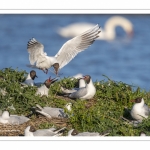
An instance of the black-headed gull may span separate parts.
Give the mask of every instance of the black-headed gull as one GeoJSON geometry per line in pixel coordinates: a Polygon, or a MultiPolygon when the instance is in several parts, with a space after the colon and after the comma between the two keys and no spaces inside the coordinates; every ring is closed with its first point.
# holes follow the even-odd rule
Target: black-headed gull
{"type": "Polygon", "coordinates": [[[33,38],[29,41],[27,45],[27,49],[29,54],[29,60],[31,65],[27,65],[30,67],[37,68],[42,70],[46,73],[47,73],[49,68],[53,66],[55,71],[56,75],[58,74],[58,70],[62,68],[66,65],[80,52],[86,49],[94,42],[97,37],[98,39],[98,35],[100,32],[100,28],[98,24],[97,25],[93,27],[85,32],[67,41],[61,48],[55,56],[47,56],[47,53],[44,52],[44,46],[34,38],[33,38]]]}
{"type": "Polygon", "coordinates": [[[57,130],[54,128],[53,127],[48,129],[44,129],[34,130],[36,129],[32,126],[27,126],[25,130],[24,131],[24,135],[27,136],[61,136],[62,134],[63,133],[58,133],[61,131],[65,129],[67,127],[60,128],[62,129],[57,130]]]}
{"type": "MultiPolygon", "coordinates": [[[[64,111],[64,109],[60,108],[47,107],[43,107],[43,108],[39,105],[38,104],[36,105],[37,109],[35,111],[49,118],[55,117],[56,118],[67,118],[68,116],[64,111]]],[[[70,109],[68,104],[66,107],[68,109],[70,109]]]]}
{"type": "Polygon", "coordinates": [[[106,133],[102,135],[100,133],[96,132],[83,132],[79,133],[77,130],[73,129],[72,129],[68,131],[68,136],[105,136],[109,134],[110,133],[106,133]]]}
{"type": "Polygon", "coordinates": [[[37,78],[36,71],[32,70],[31,70],[29,74],[27,76],[26,80],[22,83],[20,84],[25,85],[34,86],[34,80],[36,76],[37,78]]]}
{"type": "Polygon", "coordinates": [[[44,95],[48,97],[49,87],[50,89],[51,84],[52,84],[59,79],[55,78],[52,79],[50,78],[46,80],[42,86],[38,88],[35,94],[36,95],[44,96],[42,95],[44,95]]]}
{"type": "MultiPolygon", "coordinates": [[[[96,39],[99,40],[114,40],[116,37],[116,30],[115,30],[117,26],[120,26],[125,32],[128,36],[132,36],[133,34],[133,23],[132,25],[131,21],[124,17],[120,16],[114,16],[110,18],[106,21],[106,22],[103,29],[101,29],[101,31],[100,36],[96,39]]],[[[68,38],[74,37],[80,34],[90,28],[95,25],[94,24],[86,22],[77,22],[66,26],[67,27],[60,27],[57,31],[57,33],[63,37],[68,38]]]]}
{"type": "Polygon", "coordinates": [[[92,99],[94,96],[96,92],[96,89],[91,78],[92,77],[88,75],[84,75],[86,76],[83,76],[83,78],[86,82],[86,86],[84,87],[79,88],[74,92],[73,92],[70,94],[68,94],[68,98],[69,97],[73,99],[92,99]]]}
{"type": "Polygon", "coordinates": [[[17,125],[22,124],[30,120],[30,119],[24,116],[12,115],[10,115],[8,111],[4,111],[2,114],[2,116],[0,116],[0,123],[4,124],[8,124],[17,125]]]}
{"type": "Polygon", "coordinates": [[[141,97],[139,97],[133,100],[130,101],[134,102],[135,102],[135,103],[132,108],[130,113],[133,119],[137,120],[139,122],[143,122],[141,121],[145,118],[148,118],[149,114],[150,116],[150,112],[149,108],[145,103],[143,98],[141,97]]]}

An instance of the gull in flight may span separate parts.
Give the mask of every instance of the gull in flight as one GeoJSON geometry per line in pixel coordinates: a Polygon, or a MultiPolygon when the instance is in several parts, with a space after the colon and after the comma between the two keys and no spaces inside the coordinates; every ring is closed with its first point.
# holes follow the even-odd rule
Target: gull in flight
{"type": "Polygon", "coordinates": [[[80,52],[86,49],[90,46],[91,46],[94,41],[99,37],[100,29],[99,25],[97,23],[97,25],[79,35],[69,40],[63,45],[55,56],[47,56],[47,54],[48,53],[44,52],[44,45],[42,44],[34,38],[33,38],[28,42],[27,46],[27,50],[29,54],[29,57],[30,65],[26,65],[29,67],[36,68],[43,70],[47,75],[49,67],[53,67],[56,75],[58,75],[58,70],[62,68],[66,65],[80,52]]]}

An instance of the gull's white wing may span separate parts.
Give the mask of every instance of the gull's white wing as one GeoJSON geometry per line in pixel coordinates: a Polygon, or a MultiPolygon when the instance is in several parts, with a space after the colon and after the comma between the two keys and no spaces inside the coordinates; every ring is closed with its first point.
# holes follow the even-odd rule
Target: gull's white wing
{"type": "Polygon", "coordinates": [[[44,107],[42,111],[39,113],[43,114],[47,114],[51,116],[52,117],[57,117],[55,118],[59,117],[57,118],[62,117],[64,118],[66,115],[64,112],[65,111],[61,108],[56,108],[48,107],[44,107]]]}
{"type": "Polygon", "coordinates": [[[45,59],[46,54],[47,55],[44,51],[44,47],[43,44],[42,44],[39,42],[34,38],[33,38],[28,42],[27,47],[27,48],[29,55],[29,60],[31,65],[35,65],[33,64],[38,60],[39,62],[40,58],[42,62],[44,58],[45,59]]]}
{"type": "Polygon", "coordinates": [[[22,124],[30,120],[30,119],[24,116],[10,115],[10,119],[9,117],[8,122],[11,124],[18,124],[16,125],[22,124]]]}
{"type": "Polygon", "coordinates": [[[60,66],[59,65],[59,69],[60,69],[70,62],[78,53],[84,50],[90,46],[95,40],[95,39],[99,37],[98,35],[100,32],[100,28],[98,24],[97,25],[83,33],[78,36],[77,36],[72,39],[67,41],[61,48],[55,56],[60,66]]]}
{"type": "Polygon", "coordinates": [[[40,129],[38,130],[37,130],[34,132],[33,133],[34,136],[53,136],[57,134],[52,131],[48,129],[40,129]]]}
{"type": "Polygon", "coordinates": [[[87,89],[85,88],[81,88],[76,92],[72,93],[68,96],[71,98],[80,98],[86,95],[87,93],[87,89]]]}
{"type": "Polygon", "coordinates": [[[74,89],[76,88],[70,89],[65,89],[62,87],[60,87],[63,93],[68,94],[75,92],[80,88],[78,88],[74,89]]]}

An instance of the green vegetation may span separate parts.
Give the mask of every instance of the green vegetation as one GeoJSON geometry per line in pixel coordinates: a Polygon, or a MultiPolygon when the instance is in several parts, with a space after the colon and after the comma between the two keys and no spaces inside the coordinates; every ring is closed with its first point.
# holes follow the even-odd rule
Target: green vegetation
{"type": "MultiPolygon", "coordinates": [[[[65,110],[70,116],[67,122],[67,130],[74,128],[80,132],[84,131],[104,133],[102,132],[107,132],[111,133],[107,136],[139,136],[140,132],[143,131],[148,135],[150,135],[150,118],[143,120],[143,122],[136,127],[124,120],[120,117],[123,116],[128,119],[132,119],[128,111],[126,111],[126,108],[131,109],[133,103],[129,100],[139,97],[143,97],[148,106],[150,106],[150,93],[135,86],[126,84],[122,82],[117,82],[110,79],[106,76],[104,76],[104,80],[94,82],[95,86],[97,90],[96,94],[92,100],[82,100],[78,99],[76,100],[72,100],[63,96],[60,89],[60,85],[65,85],[66,88],[71,88],[75,86],[77,80],[71,80],[68,78],[64,78],[54,83],[51,87],[49,93],[49,97],[42,96],[44,97],[35,96],[35,94],[37,87],[30,87],[32,86],[22,88],[20,82],[24,81],[27,75],[27,71],[18,71],[18,69],[15,70],[11,68],[6,68],[0,71],[0,75],[6,80],[0,79],[0,88],[6,91],[8,93],[4,94],[0,93],[0,108],[2,111],[7,110],[12,114],[25,115],[25,116],[30,114],[33,107],[37,104],[43,107],[45,106],[58,107],[63,108],[68,102],[72,102],[72,108],[71,112],[65,110]],[[11,109],[13,105],[15,109],[11,109]]],[[[43,122],[39,124],[38,128],[48,128],[55,124],[53,120],[53,122],[43,122]]],[[[38,116],[34,115],[29,119],[33,120],[38,116]]]]}

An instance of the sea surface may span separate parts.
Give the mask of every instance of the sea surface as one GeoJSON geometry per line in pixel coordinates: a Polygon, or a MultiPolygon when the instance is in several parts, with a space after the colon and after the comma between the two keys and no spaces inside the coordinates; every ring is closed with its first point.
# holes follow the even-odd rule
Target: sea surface
{"type": "MultiPolygon", "coordinates": [[[[116,14],[126,18],[132,22],[134,28],[134,32],[133,36],[129,38],[121,27],[116,27],[116,37],[113,41],[101,40],[96,40],[89,48],[82,52],[77,55],[71,62],[61,69],[61,78],[73,76],[81,72],[84,75],[91,75],[94,82],[108,79],[102,75],[105,75],[111,79],[117,81],[121,81],[128,84],[138,86],[146,91],[150,91],[150,15],[128,14],[122,15],[116,14]]],[[[25,70],[29,73],[31,69],[25,65],[30,64],[29,59],[29,55],[27,51],[27,42],[33,37],[35,38],[43,44],[48,55],[54,56],[65,42],[71,38],[61,37],[57,32],[58,27],[64,27],[72,23],[79,22],[85,22],[97,24],[98,23],[104,29],[105,22],[111,17],[116,15],[114,14],[48,14],[0,14],[0,69],[12,67],[14,69],[25,70]]],[[[54,70],[51,68],[48,74],[44,74],[41,70],[36,70],[38,78],[36,78],[35,82],[44,82],[49,76],[54,77],[56,76],[50,71],[54,70]]]]}

